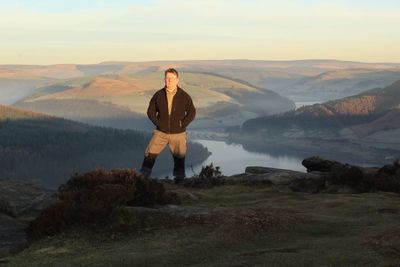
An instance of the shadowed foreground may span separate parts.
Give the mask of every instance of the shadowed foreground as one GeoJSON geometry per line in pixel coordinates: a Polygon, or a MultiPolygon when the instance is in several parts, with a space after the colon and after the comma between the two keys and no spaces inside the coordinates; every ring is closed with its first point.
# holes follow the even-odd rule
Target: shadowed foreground
{"type": "Polygon", "coordinates": [[[111,225],[115,228],[106,227],[99,231],[89,228],[75,227],[63,232],[34,241],[24,250],[15,255],[0,259],[0,266],[256,266],[398,266],[400,262],[400,194],[384,192],[349,194],[339,194],[323,193],[314,194],[294,192],[286,185],[280,185],[263,182],[255,183],[234,182],[216,183],[214,187],[200,188],[189,183],[181,187],[164,180],[166,192],[176,193],[180,201],[180,205],[172,204],[149,207],[141,207],[127,206],[118,208],[112,215],[111,225]]]}

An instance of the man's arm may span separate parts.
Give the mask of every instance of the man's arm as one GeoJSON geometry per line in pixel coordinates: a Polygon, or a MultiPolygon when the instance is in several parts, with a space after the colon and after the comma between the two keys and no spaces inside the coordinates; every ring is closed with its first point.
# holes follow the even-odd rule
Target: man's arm
{"type": "Polygon", "coordinates": [[[147,115],[148,117],[152,122],[155,126],[157,126],[159,125],[159,121],[158,112],[156,105],[156,95],[155,93],[150,101],[147,111],[147,115]]]}
{"type": "Polygon", "coordinates": [[[184,119],[182,121],[182,126],[186,128],[194,119],[196,114],[196,110],[192,100],[190,96],[189,97],[188,95],[189,99],[186,105],[186,115],[184,119]]]}

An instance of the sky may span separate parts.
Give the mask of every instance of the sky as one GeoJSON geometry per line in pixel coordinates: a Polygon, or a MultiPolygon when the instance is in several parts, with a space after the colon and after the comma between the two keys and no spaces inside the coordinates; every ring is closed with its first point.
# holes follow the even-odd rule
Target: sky
{"type": "Polygon", "coordinates": [[[337,0],[333,1],[299,0],[282,0],[278,1],[260,0],[75,0],[64,1],[46,0],[0,0],[0,64],[92,64],[108,61],[196,60],[215,59],[291,60],[310,59],[332,59],[367,62],[400,62],[400,1],[388,0],[337,0]]]}

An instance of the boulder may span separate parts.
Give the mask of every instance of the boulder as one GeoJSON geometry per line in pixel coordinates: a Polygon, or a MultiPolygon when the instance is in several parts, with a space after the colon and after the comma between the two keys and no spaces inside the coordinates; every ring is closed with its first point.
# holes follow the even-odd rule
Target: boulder
{"type": "Polygon", "coordinates": [[[329,172],[333,170],[333,168],[342,166],[345,165],[341,163],[336,161],[328,160],[323,159],[317,156],[313,156],[305,159],[302,161],[302,165],[307,168],[307,172],[317,171],[320,172],[329,172]]]}
{"type": "Polygon", "coordinates": [[[0,180],[0,258],[8,256],[12,252],[25,245],[27,237],[25,231],[29,221],[39,214],[41,210],[48,206],[54,199],[54,191],[36,186],[29,183],[7,180],[0,180]]]}
{"type": "Polygon", "coordinates": [[[308,173],[283,169],[264,167],[250,166],[246,168],[245,173],[231,176],[224,178],[228,182],[250,184],[257,184],[280,185],[289,185],[293,180],[300,179],[307,179],[320,177],[320,174],[308,173]]]}

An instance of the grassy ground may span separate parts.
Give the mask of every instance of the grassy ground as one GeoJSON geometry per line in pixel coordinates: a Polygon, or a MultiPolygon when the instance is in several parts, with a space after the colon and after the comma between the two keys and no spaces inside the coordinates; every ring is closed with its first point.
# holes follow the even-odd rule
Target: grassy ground
{"type": "Polygon", "coordinates": [[[86,231],[75,231],[37,241],[18,254],[1,260],[0,266],[400,266],[400,195],[391,193],[345,194],[313,194],[294,193],[283,187],[228,185],[211,189],[194,189],[174,188],[182,197],[183,205],[201,207],[210,210],[213,215],[208,220],[164,228],[161,221],[159,229],[145,229],[139,232],[129,232],[121,234],[104,233],[95,235],[86,231]]]}

